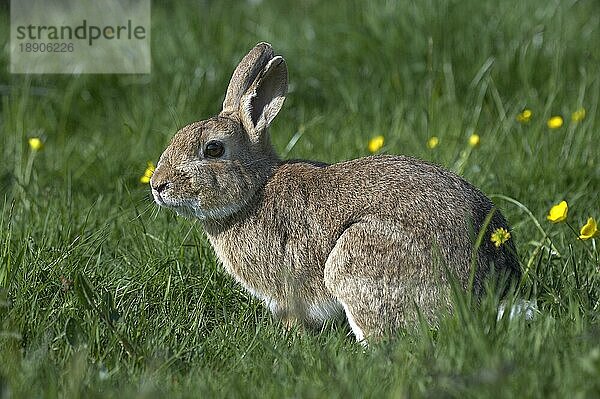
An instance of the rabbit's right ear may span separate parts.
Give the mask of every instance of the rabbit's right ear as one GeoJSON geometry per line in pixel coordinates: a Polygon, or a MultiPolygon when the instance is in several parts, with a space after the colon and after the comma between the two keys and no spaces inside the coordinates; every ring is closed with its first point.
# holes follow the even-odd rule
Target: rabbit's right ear
{"type": "Polygon", "coordinates": [[[256,45],[240,62],[233,73],[232,77],[229,84],[223,104],[222,115],[233,114],[237,114],[240,104],[241,97],[245,93],[274,56],[274,52],[270,44],[262,42],[256,45]]]}

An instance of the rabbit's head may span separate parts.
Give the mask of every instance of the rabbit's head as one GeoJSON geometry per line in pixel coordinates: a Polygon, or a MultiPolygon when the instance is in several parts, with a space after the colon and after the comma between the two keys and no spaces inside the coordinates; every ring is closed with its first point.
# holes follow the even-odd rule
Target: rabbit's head
{"type": "Polygon", "coordinates": [[[155,201],[160,205],[172,208],[182,215],[212,220],[226,217],[234,213],[249,203],[259,188],[263,186],[279,161],[271,146],[267,129],[283,104],[287,90],[287,68],[284,58],[275,55],[269,44],[259,43],[244,57],[235,70],[228,87],[222,110],[218,116],[186,126],[177,132],[161,156],[150,182],[155,201]]]}

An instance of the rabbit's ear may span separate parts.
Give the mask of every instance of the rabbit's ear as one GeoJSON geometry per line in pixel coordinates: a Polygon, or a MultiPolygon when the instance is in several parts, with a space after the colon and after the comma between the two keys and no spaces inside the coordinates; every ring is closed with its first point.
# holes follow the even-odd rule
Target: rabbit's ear
{"type": "Polygon", "coordinates": [[[249,88],[261,71],[263,71],[268,62],[274,57],[274,53],[270,44],[262,42],[257,44],[240,62],[234,71],[227,90],[221,114],[233,114],[238,112],[241,97],[249,88]]]}
{"type": "Polygon", "coordinates": [[[243,125],[252,140],[257,141],[260,137],[262,133],[271,123],[282,107],[287,91],[288,78],[286,61],[281,57],[277,56],[270,60],[262,72],[242,97],[240,102],[239,115],[243,125]]]}

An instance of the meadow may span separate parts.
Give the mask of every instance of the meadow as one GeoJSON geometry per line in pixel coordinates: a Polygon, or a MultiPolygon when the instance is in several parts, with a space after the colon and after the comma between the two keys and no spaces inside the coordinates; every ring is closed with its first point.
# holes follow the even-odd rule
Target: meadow
{"type": "Polygon", "coordinates": [[[589,217],[600,220],[600,3],[594,0],[419,1],[190,1],[152,3],[152,73],[148,75],[12,75],[8,72],[9,10],[0,6],[0,398],[57,397],[508,397],[600,397],[600,255],[591,224],[581,232],[589,217]],[[218,113],[233,68],[244,54],[259,41],[269,41],[289,64],[290,93],[271,130],[274,146],[283,157],[335,162],[376,152],[408,155],[435,162],[459,173],[491,197],[510,222],[524,273],[520,296],[537,299],[540,312],[534,320],[497,318],[496,301],[491,295],[474,308],[465,293],[455,292],[455,313],[441,315],[438,326],[419,325],[366,349],[356,343],[344,324],[328,325],[319,333],[285,330],[262,306],[230,278],[218,264],[199,223],[156,209],[147,184],[140,182],[149,161],[155,163],[177,128],[218,113]],[[549,210],[564,200],[569,211],[548,221],[549,210]]]}

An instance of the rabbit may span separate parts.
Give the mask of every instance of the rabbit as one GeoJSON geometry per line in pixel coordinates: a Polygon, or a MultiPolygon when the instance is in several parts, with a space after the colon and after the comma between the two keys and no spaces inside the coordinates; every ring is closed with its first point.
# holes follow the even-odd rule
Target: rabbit
{"type": "Polygon", "coordinates": [[[268,128],[282,107],[287,91],[288,78],[286,60],[275,55],[270,43],[258,43],[241,61],[233,73],[219,114],[207,120],[191,123],[178,131],[160,157],[150,182],[154,202],[184,216],[198,219],[224,269],[254,296],[260,299],[285,326],[319,327],[328,320],[345,317],[357,341],[365,342],[413,325],[422,317],[434,323],[438,310],[451,306],[451,283],[456,280],[462,289],[472,289],[477,298],[484,290],[486,277],[505,275],[508,282],[518,280],[521,273],[512,237],[497,248],[490,239],[491,232],[498,228],[510,229],[506,220],[483,193],[462,178],[439,166],[406,156],[378,155],[331,164],[311,161],[280,159],[271,145],[268,128]],[[477,249],[475,242],[483,226],[486,230],[477,249]]]}

